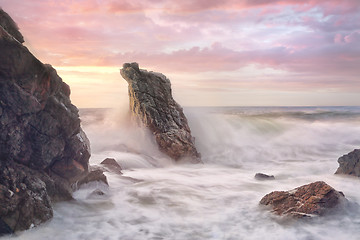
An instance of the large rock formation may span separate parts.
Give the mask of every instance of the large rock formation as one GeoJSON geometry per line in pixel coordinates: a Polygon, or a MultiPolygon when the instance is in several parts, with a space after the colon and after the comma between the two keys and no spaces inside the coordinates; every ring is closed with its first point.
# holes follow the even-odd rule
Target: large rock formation
{"type": "Polygon", "coordinates": [[[355,149],[355,150],[343,156],[338,159],[339,166],[335,174],[345,174],[360,177],[360,149],[355,149]]]}
{"type": "Polygon", "coordinates": [[[299,187],[289,191],[275,191],[268,194],[261,199],[260,204],[272,206],[272,211],[279,215],[289,215],[296,218],[317,216],[321,216],[333,210],[338,206],[345,203],[347,201],[342,192],[339,192],[324,182],[320,181],[299,187]]]}
{"type": "Polygon", "coordinates": [[[130,107],[133,114],[141,120],[143,124],[149,128],[153,133],[161,151],[165,153],[175,160],[186,159],[195,162],[200,162],[200,155],[195,148],[194,139],[191,135],[191,132],[186,118],[181,107],[172,97],[170,80],[160,73],[150,72],[139,69],[138,63],[125,63],[120,71],[122,76],[129,83],[129,89],[130,107]]]}
{"type": "Polygon", "coordinates": [[[51,66],[42,63],[32,55],[26,47],[22,45],[23,38],[15,23],[4,11],[0,10],[0,153],[0,221],[4,227],[5,223],[9,228],[0,227],[0,229],[22,230],[39,224],[52,217],[51,201],[71,199],[72,185],[88,175],[88,162],[90,155],[89,141],[80,127],[80,121],[77,108],[71,104],[69,97],[71,89],[62,80],[51,66]]]}

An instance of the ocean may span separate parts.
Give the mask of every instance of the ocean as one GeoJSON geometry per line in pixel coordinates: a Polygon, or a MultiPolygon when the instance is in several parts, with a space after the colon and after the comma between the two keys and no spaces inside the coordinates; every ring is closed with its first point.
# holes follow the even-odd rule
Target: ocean
{"type": "Polygon", "coordinates": [[[32,240],[45,239],[58,240],[62,239],[147,240],[230,240],[253,239],[299,240],[360,239],[360,190],[360,178],[333,174],[338,167],[337,158],[360,146],[360,107],[189,107],[184,110],[204,164],[177,164],[158,151],[156,143],[147,129],[143,129],[132,122],[128,110],[116,109],[80,109],[83,128],[90,140],[92,149],[91,164],[98,164],[107,157],[115,158],[123,169],[123,176],[112,173],[106,173],[110,187],[97,183],[87,184],[73,194],[76,200],[54,204],[54,219],[40,226],[17,234],[14,238],[4,237],[0,239],[21,239],[32,240]],[[343,212],[319,218],[297,221],[277,216],[258,204],[260,200],[266,194],[276,190],[288,190],[319,180],[324,181],[339,191],[343,192],[353,207],[343,212]],[[254,175],[259,172],[274,175],[276,180],[266,181],[255,180],[254,175]],[[97,189],[104,191],[104,195],[92,194],[97,189]]]}

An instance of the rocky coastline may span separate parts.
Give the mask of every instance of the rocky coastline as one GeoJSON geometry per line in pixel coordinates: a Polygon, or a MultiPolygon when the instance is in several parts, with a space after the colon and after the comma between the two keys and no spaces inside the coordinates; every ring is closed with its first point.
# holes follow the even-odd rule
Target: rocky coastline
{"type": "Polygon", "coordinates": [[[89,175],[90,142],[81,128],[78,110],[70,101],[70,88],[57,74],[55,69],[50,65],[41,63],[23,44],[24,39],[16,24],[7,13],[0,9],[0,137],[0,210],[1,234],[23,230],[36,226],[48,220],[53,216],[52,203],[72,199],[72,193],[81,181],[89,175]]]}
{"type": "MultiPolygon", "coordinates": [[[[60,77],[51,65],[42,63],[23,45],[24,39],[16,24],[7,13],[0,9],[0,189],[0,236],[35,227],[53,218],[53,203],[72,199],[72,193],[82,184],[94,181],[99,181],[108,184],[104,171],[122,175],[122,167],[112,158],[107,158],[98,166],[89,166],[89,160],[91,155],[90,142],[82,129],[78,109],[70,101],[70,88],[60,77]]],[[[133,118],[152,132],[160,150],[176,162],[202,163],[201,156],[195,145],[195,141],[182,108],[173,98],[170,80],[163,74],[140,69],[138,63],[125,63],[119,74],[128,82],[130,108],[133,118]]],[[[274,191],[264,196],[260,201],[260,206],[265,206],[277,215],[297,218],[320,217],[346,206],[348,201],[342,193],[322,181],[317,181],[288,191],[274,191]]],[[[339,167],[335,173],[360,177],[360,148],[355,150],[339,158],[339,167]]],[[[274,176],[257,173],[254,179],[278,181],[274,176]]]]}

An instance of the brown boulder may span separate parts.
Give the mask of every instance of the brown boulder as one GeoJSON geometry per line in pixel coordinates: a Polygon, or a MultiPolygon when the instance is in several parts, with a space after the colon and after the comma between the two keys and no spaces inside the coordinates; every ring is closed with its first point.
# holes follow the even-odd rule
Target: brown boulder
{"type": "Polygon", "coordinates": [[[137,63],[125,63],[120,72],[123,78],[128,82],[128,86],[130,102],[130,108],[133,115],[152,131],[159,146],[160,150],[175,160],[188,160],[192,162],[201,162],[200,155],[197,150],[186,118],[180,105],[173,99],[170,80],[161,73],[150,72],[140,69],[137,63]]]}
{"type": "Polygon", "coordinates": [[[264,205],[268,205],[272,207],[273,212],[279,215],[288,215],[299,218],[304,217],[321,216],[333,210],[338,206],[346,202],[346,199],[341,191],[340,193],[323,181],[318,181],[313,183],[299,187],[289,191],[278,191],[272,192],[268,194],[261,199],[260,204],[264,205]]]}

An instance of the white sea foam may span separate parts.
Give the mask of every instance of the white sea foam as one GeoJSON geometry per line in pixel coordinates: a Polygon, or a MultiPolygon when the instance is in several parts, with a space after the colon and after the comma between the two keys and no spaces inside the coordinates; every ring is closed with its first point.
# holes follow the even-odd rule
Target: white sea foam
{"type": "Polygon", "coordinates": [[[360,239],[360,215],[356,204],[360,204],[359,178],[334,175],[337,165],[337,158],[360,145],[360,132],[359,109],[290,109],[233,108],[235,109],[187,109],[186,113],[198,148],[204,161],[204,165],[177,165],[159,152],[151,136],[147,131],[130,124],[124,117],[101,110],[82,112],[84,129],[92,144],[92,163],[98,163],[107,157],[114,157],[124,168],[124,176],[140,180],[135,182],[112,173],[107,173],[110,189],[100,184],[89,184],[74,194],[76,200],[56,204],[54,218],[50,222],[19,234],[15,239],[106,239],[137,240],[146,239],[183,240],[224,239],[228,240],[251,239],[360,239]],[[274,215],[259,205],[260,199],[266,194],[275,190],[288,190],[318,180],[323,180],[336,189],[342,191],[353,205],[343,213],[309,221],[288,221],[274,215]],[[254,178],[256,171],[274,175],[276,179],[271,181],[259,181],[254,178]],[[92,194],[95,188],[103,191],[105,195],[92,194]]]}

